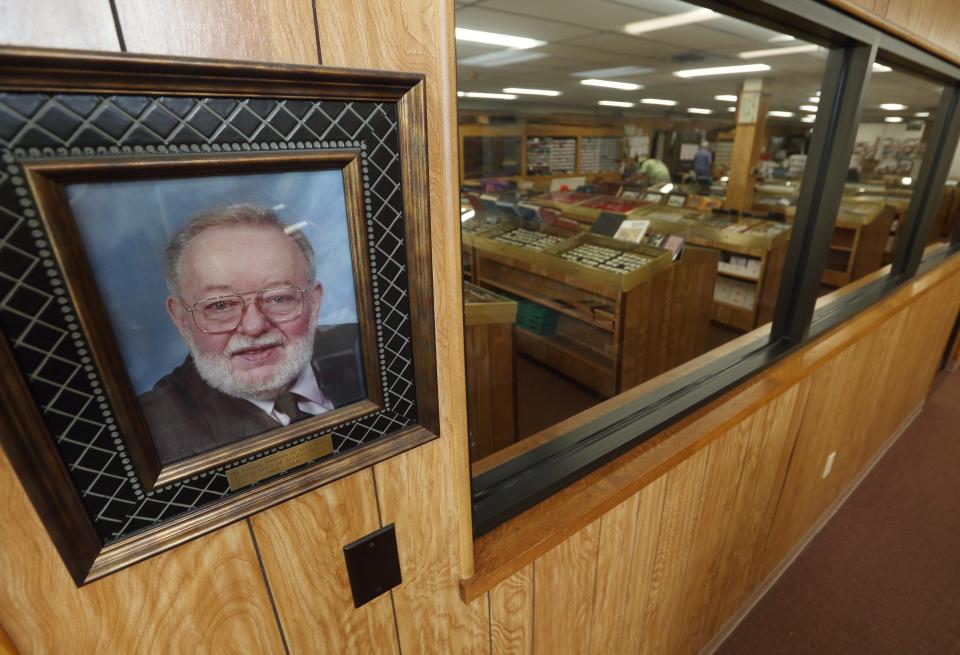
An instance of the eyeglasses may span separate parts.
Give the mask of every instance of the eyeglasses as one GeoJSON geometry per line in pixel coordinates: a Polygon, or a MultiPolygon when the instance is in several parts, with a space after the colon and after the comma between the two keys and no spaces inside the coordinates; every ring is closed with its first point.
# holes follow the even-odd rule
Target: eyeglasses
{"type": "Polygon", "coordinates": [[[295,319],[302,313],[304,304],[303,296],[307,289],[292,286],[282,286],[273,288],[215,297],[199,301],[191,307],[181,301],[183,308],[191,314],[198,329],[205,333],[212,334],[231,332],[239,326],[247,306],[247,300],[243,297],[255,293],[254,300],[259,310],[272,322],[280,323],[295,319]]]}

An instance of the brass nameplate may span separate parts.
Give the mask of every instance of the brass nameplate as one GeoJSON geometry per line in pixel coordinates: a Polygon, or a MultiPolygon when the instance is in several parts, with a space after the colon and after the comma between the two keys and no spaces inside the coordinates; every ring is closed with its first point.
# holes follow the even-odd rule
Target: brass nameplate
{"type": "Polygon", "coordinates": [[[333,452],[332,439],[330,435],[325,435],[310,441],[253,461],[226,471],[226,474],[231,491],[235,491],[276,474],[296,467],[306,462],[320,458],[333,452]]]}

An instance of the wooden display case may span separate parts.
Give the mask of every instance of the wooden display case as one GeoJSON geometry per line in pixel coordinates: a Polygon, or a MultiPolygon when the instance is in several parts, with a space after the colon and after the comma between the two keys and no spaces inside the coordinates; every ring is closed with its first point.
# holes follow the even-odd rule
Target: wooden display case
{"type": "Polygon", "coordinates": [[[463,279],[467,282],[474,282],[475,252],[473,245],[473,237],[491,230],[499,224],[500,217],[494,217],[494,222],[488,222],[486,213],[478,212],[474,217],[461,223],[461,258],[463,279]]]}
{"type": "Polygon", "coordinates": [[[716,250],[718,254],[718,268],[711,313],[712,319],[719,323],[742,330],[750,330],[772,320],[790,234],[790,226],[783,223],[747,218],[732,221],[715,219],[710,214],[660,205],[652,205],[629,212],[629,218],[650,220],[650,229],[660,232],[683,236],[688,243],[716,250]]]}
{"type": "Polygon", "coordinates": [[[517,311],[517,302],[488,290],[466,282],[463,289],[465,320],[465,353],[470,462],[476,461],[508,446],[517,439],[515,404],[514,327],[517,311]]]}
{"type": "Polygon", "coordinates": [[[604,396],[613,396],[705,352],[708,334],[712,291],[716,279],[717,253],[694,247],[687,247],[680,262],[674,262],[669,251],[581,233],[542,250],[533,250],[498,241],[495,231],[474,238],[476,283],[534,304],[538,308],[552,312],[554,320],[548,331],[516,328],[516,349],[604,396]],[[568,259],[579,249],[589,246],[640,257],[644,262],[635,269],[622,272],[605,270],[568,259]]]}
{"type": "MultiPolygon", "coordinates": [[[[843,202],[849,205],[859,203],[882,204],[890,216],[881,261],[881,266],[891,262],[895,254],[897,240],[901,231],[903,220],[910,202],[910,196],[903,196],[904,190],[898,190],[896,195],[880,192],[861,193],[854,195],[844,195],[843,202]]],[[[838,223],[841,218],[838,214],[838,223]]]]}
{"type": "Polygon", "coordinates": [[[829,247],[826,266],[822,279],[824,285],[838,287],[848,284],[878,269],[883,265],[885,252],[890,238],[891,224],[897,211],[890,205],[867,198],[845,198],[841,204],[835,225],[834,234],[829,247]]]}

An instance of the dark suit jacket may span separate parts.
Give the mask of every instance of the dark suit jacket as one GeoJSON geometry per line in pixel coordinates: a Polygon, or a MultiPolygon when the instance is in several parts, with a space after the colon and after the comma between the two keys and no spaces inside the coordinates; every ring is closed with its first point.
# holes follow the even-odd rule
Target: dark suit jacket
{"type": "MultiPolygon", "coordinates": [[[[166,464],[214,449],[280,427],[279,423],[248,401],[227,395],[209,386],[197,372],[192,357],[188,356],[182,364],[157,382],[151,390],[138,397],[161,461],[166,464]]],[[[321,390],[336,408],[366,398],[360,367],[359,329],[357,324],[318,327],[311,363],[321,390]]]]}

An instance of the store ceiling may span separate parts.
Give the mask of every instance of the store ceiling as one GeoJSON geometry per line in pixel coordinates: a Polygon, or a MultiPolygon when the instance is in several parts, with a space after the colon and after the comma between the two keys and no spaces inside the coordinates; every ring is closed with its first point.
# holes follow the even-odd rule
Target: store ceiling
{"type": "MultiPolygon", "coordinates": [[[[795,112],[795,118],[772,118],[768,120],[797,124],[804,113],[798,108],[819,90],[827,52],[772,56],[746,60],[737,57],[738,52],[801,45],[804,41],[770,41],[783,33],[724,16],[697,23],[653,31],[635,36],[623,32],[627,23],[691,11],[700,7],[675,0],[479,0],[456,2],[456,27],[527,37],[548,42],[544,46],[522,51],[542,58],[493,67],[482,67],[463,60],[505,50],[501,47],[457,40],[458,91],[466,92],[499,92],[509,87],[561,90],[562,95],[550,98],[523,95],[512,101],[459,98],[460,108],[499,112],[537,113],[570,112],[605,115],[689,117],[688,107],[711,109],[715,118],[733,117],[727,110],[731,103],[714,100],[715,95],[737,93],[738,85],[747,77],[763,77],[765,90],[771,95],[770,109],[795,112]],[[612,79],[644,85],[641,90],[627,91],[584,86],[574,72],[635,65],[652,71],[612,79]],[[772,68],[768,72],[683,79],[672,75],[675,70],[765,62],[772,68]],[[598,100],[637,102],[643,97],[677,100],[676,108],[641,106],[627,110],[598,107],[598,100]]],[[[939,101],[940,85],[916,76],[895,70],[871,75],[863,120],[879,120],[892,114],[910,118],[915,111],[934,111],[939,101]],[[878,109],[880,103],[900,103],[908,106],[906,111],[892,112],[878,109]]]]}

